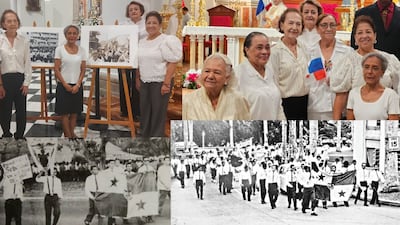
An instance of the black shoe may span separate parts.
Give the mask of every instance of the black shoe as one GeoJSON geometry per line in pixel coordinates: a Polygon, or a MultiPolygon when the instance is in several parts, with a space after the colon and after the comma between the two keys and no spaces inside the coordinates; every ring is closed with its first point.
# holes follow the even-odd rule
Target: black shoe
{"type": "Polygon", "coordinates": [[[262,201],[261,204],[266,204],[266,202],[264,201],[262,201]]]}
{"type": "Polygon", "coordinates": [[[302,209],[302,213],[306,213],[306,210],[304,209],[302,209]]]}
{"type": "Polygon", "coordinates": [[[327,209],[327,206],[323,206],[324,209],[327,209]]]}
{"type": "Polygon", "coordinates": [[[290,204],[289,206],[288,204],[288,208],[291,208],[290,204]]]}
{"type": "Polygon", "coordinates": [[[368,204],[364,204],[364,206],[370,206],[368,204]]]}
{"type": "Polygon", "coordinates": [[[378,207],[381,207],[381,203],[378,203],[378,207]]]}
{"type": "Polygon", "coordinates": [[[317,216],[319,215],[314,212],[313,213],[312,211],[311,216],[317,216]]]}
{"type": "Polygon", "coordinates": [[[344,205],[347,207],[349,207],[349,203],[346,201],[345,200],[344,205]]]}
{"type": "Polygon", "coordinates": [[[202,200],[203,200],[203,197],[199,198],[202,200]]]}
{"type": "Polygon", "coordinates": [[[337,203],[335,202],[333,202],[333,206],[336,207],[337,207],[337,203]]]}
{"type": "Polygon", "coordinates": [[[298,208],[296,207],[294,208],[295,212],[298,208]]]}

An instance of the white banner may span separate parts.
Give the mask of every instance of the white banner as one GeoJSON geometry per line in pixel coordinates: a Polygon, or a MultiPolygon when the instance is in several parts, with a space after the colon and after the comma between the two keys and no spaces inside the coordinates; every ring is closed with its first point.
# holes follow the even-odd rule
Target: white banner
{"type": "Polygon", "coordinates": [[[334,185],[333,188],[330,193],[331,201],[333,202],[348,201],[352,193],[353,187],[354,185],[350,184],[352,185],[334,185]]]}
{"type": "Polygon", "coordinates": [[[141,193],[132,195],[132,197],[128,199],[128,209],[127,216],[128,218],[132,217],[136,217],[152,215],[158,215],[158,203],[159,201],[158,196],[159,198],[158,192],[143,192],[141,193]]]}
{"type": "Polygon", "coordinates": [[[23,155],[19,156],[9,160],[2,163],[1,164],[4,170],[4,174],[11,184],[17,183],[17,182],[33,177],[29,159],[28,158],[27,154],[23,155]]]}

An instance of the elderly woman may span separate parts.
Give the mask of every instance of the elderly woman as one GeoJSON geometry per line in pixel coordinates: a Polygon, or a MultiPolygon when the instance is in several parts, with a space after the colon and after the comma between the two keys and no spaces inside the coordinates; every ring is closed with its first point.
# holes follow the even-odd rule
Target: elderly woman
{"type": "Polygon", "coordinates": [[[400,108],[400,102],[399,97],[395,91],[382,85],[380,81],[388,65],[388,60],[378,52],[371,52],[364,56],[362,62],[362,68],[365,84],[362,86],[354,88],[350,91],[347,107],[347,120],[353,120],[355,119],[360,120],[399,120],[400,108]]]}
{"type": "Polygon", "coordinates": [[[361,62],[363,57],[367,54],[373,52],[377,52],[387,59],[388,65],[380,81],[382,85],[394,89],[398,94],[398,86],[400,66],[400,61],[393,55],[373,48],[376,41],[376,32],[374,24],[372,20],[369,16],[359,16],[355,21],[353,27],[355,42],[358,46],[358,50],[351,51],[340,60],[338,64],[342,66],[333,68],[330,83],[331,88],[336,94],[333,111],[333,119],[340,119],[347,103],[348,94],[350,90],[356,87],[362,86],[365,82],[363,78],[363,70],[361,62]]]}
{"type": "Polygon", "coordinates": [[[300,11],[303,19],[304,27],[302,34],[299,36],[298,40],[304,43],[308,49],[310,49],[317,44],[317,43],[320,38],[319,34],[318,34],[316,25],[318,17],[323,13],[323,10],[320,3],[316,0],[306,0],[300,4],[300,11]]]}
{"type": "Polygon", "coordinates": [[[347,53],[352,50],[351,48],[335,38],[337,25],[335,18],[329,14],[322,14],[317,21],[317,31],[322,39],[310,50],[310,59],[321,58],[324,65],[324,69],[327,76],[323,81],[312,83],[309,94],[308,103],[308,119],[313,120],[332,120],[333,116],[333,104],[335,97],[335,93],[330,90],[329,83],[331,72],[333,67],[339,66],[338,61],[347,53]]]}
{"type": "Polygon", "coordinates": [[[236,82],[234,71],[233,71],[231,62],[227,56],[220,53],[216,53],[209,56],[204,62],[200,79],[201,88],[189,94],[183,95],[183,104],[182,109],[183,113],[182,118],[185,120],[246,120],[250,119],[249,107],[245,98],[233,89],[236,82]]]}
{"type": "Polygon", "coordinates": [[[285,116],[283,112],[281,96],[280,91],[274,77],[273,71],[268,67],[266,65],[269,59],[271,52],[269,40],[265,34],[260,32],[252,32],[245,38],[243,51],[246,58],[235,70],[235,73],[238,74],[239,89],[249,102],[250,106],[251,120],[284,120],[285,116]]]}
{"type": "Polygon", "coordinates": [[[283,36],[271,50],[271,56],[268,64],[272,69],[278,82],[279,87],[282,99],[282,104],[285,115],[288,120],[307,120],[307,116],[308,94],[309,90],[305,83],[305,78],[308,73],[307,69],[309,58],[305,46],[296,40],[302,31],[303,24],[300,12],[296,9],[288,8],[282,15],[279,22],[279,31],[284,34],[283,36]]]}

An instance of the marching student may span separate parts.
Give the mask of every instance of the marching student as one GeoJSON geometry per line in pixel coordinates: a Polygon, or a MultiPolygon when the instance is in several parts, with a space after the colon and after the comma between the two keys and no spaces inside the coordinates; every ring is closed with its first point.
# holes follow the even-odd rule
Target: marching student
{"type": "Polygon", "coordinates": [[[276,164],[272,166],[272,171],[267,174],[267,177],[266,181],[268,185],[268,193],[271,206],[272,209],[276,208],[276,202],[278,198],[279,193],[278,189],[279,191],[278,183],[279,185],[279,181],[278,164],[277,166],[276,164]]]}
{"type": "Polygon", "coordinates": [[[229,170],[229,168],[226,164],[226,162],[223,158],[221,163],[222,163],[220,167],[219,166],[217,172],[219,179],[219,189],[220,193],[223,193],[223,195],[226,195],[227,189],[227,178],[229,170]],[[222,187],[222,191],[221,189],[222,187]]]}
{"type": "Polygon", "coordinates": [[[306,213],[306,210],[309,206],[310,200],[311,202],[311,216],[315,216],[319,215],[315,213],[315,210],[317,202],[315,199],[315,192],[314,187],[315,179],[312,173],[310,166],[304,166],[304,171],[303,176],[301,180],[303,188],[302,210],[303,213],[306,213]]]}
{"type": "Polygon", "coordinates": [[[36,176],[36,182],[43,183],[43,191],[45,194],[44,202],[45,208],[45,215],[46,225],[57,225],[60,215],[60,201],[63,197],[61,180],[56,176],[57,173],[55,169],[48,171],[48,176],[44,170],[36,176]],[[51,223],[52,210],[53,212],[53,223],[51,223]],[[42,175],[45,174],[45,176],[42,175]]]}
{"type": "Polygon", "coordinates": [[[385,182],[385,180],[382,174],[379,170],[379,167],[377,163],[374,166],[374,170],[370,172],[371,187],[373,191],[372,198],[370,202],[371,205],[374,205],[376,202],[380,208],[381,204],[379,200],[378,192],[379,182],[385,182]]]}
{"type": "Polygon", "coordinates": [[[195,165],[194,163],[194,167],[193,172],[194,170],[193,177],[193,183],[195,186],[198,199],[204,200],[203,199],[203,188],[206,183],[206,179],[204,169],[205,168],[198,163],[196,163],[195,165]]]}
{"type": "Polygon", "coordinates": [[[247,199],[250,203],[251,199],[251,194],[252,190],[251,185],[251,173],[249,169],[248,165],[245,165],[243,171],[242,170],[240,174],[241,186],[241,190],[243,198],[243,200],[246,200],[246,190],[247,192],[247,199]]]}
{"type": "Polygon", "coordinates": [[[362,163],[361,168],[357,169],[356,176],[358,189],[355,201],[354,200],[354,204],[357,204],[357,202],[360,198],[361,193],[363,190],[364,194],[364,206],[368,206],[367,201],[368,182],[367,180],[369,177],[369,172],[366,168],[366,163],[362,163]]]}
{"type": "Polygon", "coordinates": [[[15,181],[15,183],[10,183],[10,181],[6,176],[1,184],[1,182],[0,181],[0,186],[3,185],[3,195],[5,202],[4,209],[5,207],[5,215],[6,225],[11,225],[11,222],[14,217],[15,223],[17,225],[21,225],[22,206],[23,194],[23,181],[15,181]]]}
{"type": "Polygon", "coordinates": [[[266,194],[266,186],[267,170],[267,166],[266,162],[261,162],[261,167],[258,168],[257,177],[258,182],[260,186],[261,200],[261,204],[266,204],[265,200],[266,194]]]}
{"type": "Polygon", "coordinates": [[[163,206],[164,206],[165,200],[167,196],[171,199],[171,189],[170,191],[171,183],[171,166],[170,159],[167,155],[164,159],[163,164],[158,168],[157,173],[157,185],[159,192],[159,215],[161,215],[163,206]]]}
{"type": "Polygon", "coordinates": [[[287,181],[286,186],[288,202],[288,208],[292,207],[291,206],[291,202],[293,201],[294,210],[297,210],[297,200],[296,196],[297,186],[297,175],[295,167],[293,164],[291,164],[289,169],[286,173],[286,179],[287,181]]]}
{"type": "Polygon", "coordinates": [[[95,204],[96,194],[97,192],[102,191],[101,184],[102,186],[103,182],[101,179],[101,176],[97,175],[99,174],[99,169],[97,165],[92,165],[90,169],[92,174],[86,178],[85,185],[85,193],[88,198],[89,196],[89,211],[84,221],[85,225],[89,225],[96,214],[98,215],[98,225],[102,224],[102,217],[101,217],[95,204]]]}
{"type": "Polygon", "coordinates": [[[186,167],[184,161],[185,160],[181,158],[180,162],[177,164],[177,168],[178,178],[176,179],[180,180],[181,186],[181,188],[184,188],[185,187],[184,178],[185,180],[186,167]]]}

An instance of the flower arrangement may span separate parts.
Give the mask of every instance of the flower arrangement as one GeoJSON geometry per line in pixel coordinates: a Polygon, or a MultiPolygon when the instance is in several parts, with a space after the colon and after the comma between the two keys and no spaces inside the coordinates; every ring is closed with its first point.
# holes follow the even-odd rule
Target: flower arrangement
{"type": "Polygon", "coordinates": [[[197,70],[191,69],[185,73],[183,79],[183,87],[185,88],[192,89],[196,89],[200,87],[200,85],[196,82],[199,77],[201,73],[201,70],[197,70]]]}

